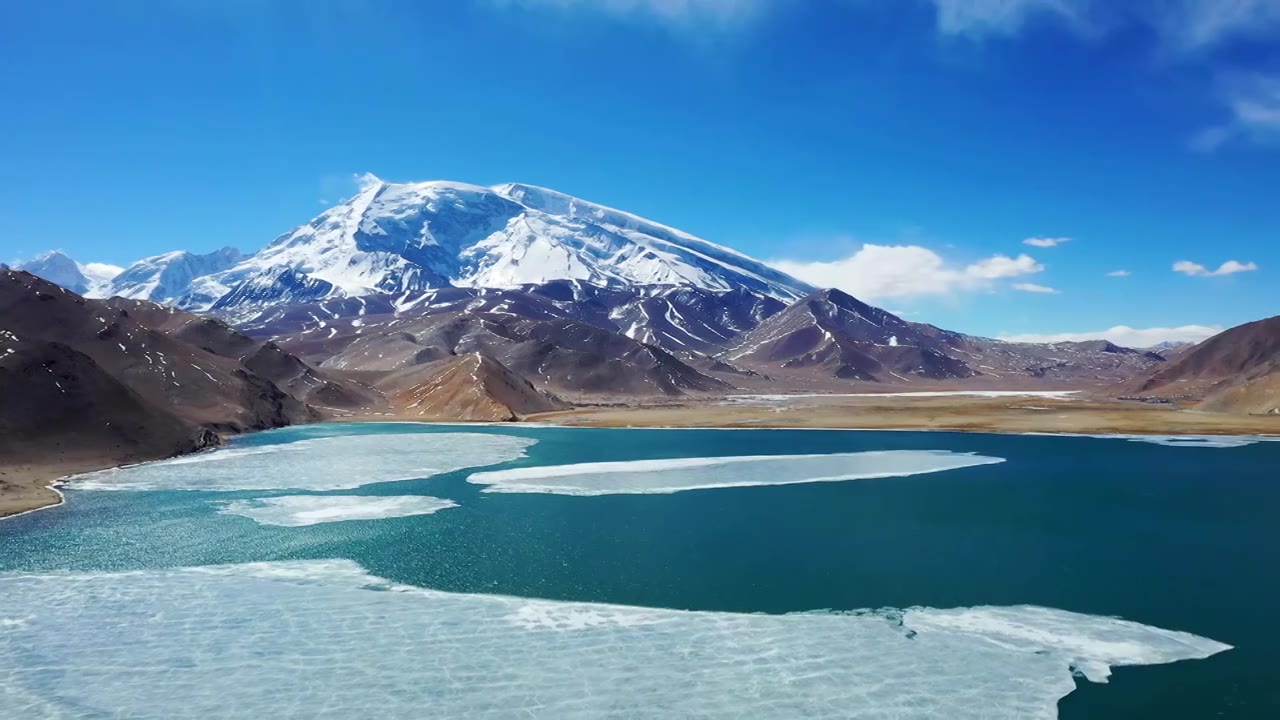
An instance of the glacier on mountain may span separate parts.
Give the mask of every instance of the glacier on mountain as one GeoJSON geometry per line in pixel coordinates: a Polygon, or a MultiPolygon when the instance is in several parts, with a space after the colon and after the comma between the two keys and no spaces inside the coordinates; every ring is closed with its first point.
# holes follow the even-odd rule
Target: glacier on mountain
{"type": "Polygon", "coordinates": [[[638,216],[543,188],[516,183],[487,187],[447,181],[391,183],[369,178],[355,196],[274,239],[260,251],[247,257],[230,247],[202,255],[179,251],[151,257],[91,282],[72,259],[54,252],[28,264],[28,269],[78,292],[159,302],[197,311],[214,311],[231,318],[247,318],[272,306],[380,294],[405,295],[443,288],[515,288],[566,280],[611,290],[644,287],[687,288],[716,293],[744,291],[788,304],[812,292],[814,288],[746,255],[638,216]]]}
{"type": "Polygon", "coordinates": [[[392,183],[368,182],[356,196],[275,239],[256,254],[200,280],[199,286],[227,291],[211,302],[212,291],[178,298],[178,305],[197,310],[216,310],[228,313],[277,303],[311,301],[326,297],[405,293],[443,287],[510,288],[559,280],[574,280],[602,287],[681,286],[723,291],[744,288],[789,302],[813,290],[809,286],[742,254],[643,218],[550,190],[517,184],[484,187],[453,182],[392,183]]]}
{"type": "Polygon", "coordinates": [[[181,251],[177,251],[142,259],[122,271],[110,283],[109,294],[130,299],[145,300],[188,307],[207,307],[230,290],[226,287],[209,281],[208,276],[230,267],[243,259],[243,254],[235,248],[226,247],[204,255],[181,251]]]}
{"type": "Polygon", "coordinates": [[[28,271],[79,294],[90,297],[107,297],[110,293],[112,280],[122,272],[124,268],[104,263],[78,263],[60,251],[51,251],[16,265],[16,269],[28,271]]]}

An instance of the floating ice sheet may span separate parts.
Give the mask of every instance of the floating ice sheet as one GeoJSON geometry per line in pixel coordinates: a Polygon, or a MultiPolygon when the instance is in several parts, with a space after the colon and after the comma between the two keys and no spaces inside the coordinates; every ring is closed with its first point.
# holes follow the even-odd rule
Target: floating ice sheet
{"type": "Polygon", "coordinates": [[[880,393],[840,393],[818,394],[752,394],[728,395],[723,404],[773,404],[801,400],[847,398],[933,398],[956,397],[1001,398],[1015,398],[1019,397],[1064,400],[1075,399],[1080,391],[965,390],[967,391],[927,391],[880,393]]]}
{"type": "Polygon", "coordinates": [[[1052,437],[1079,437],[1128,441],[1160,445],[1170,447],[1209,448],[1234,448],[1243,447],[1263,442],[1280,442],[1280,436],[1248,435],[1165,435],[1143,434],[1099,434],[1030,432],[1023,434],[1052,437]]]}
{"type": "Polygon", "coordinates": [[[990,607],[777,615],[696,612],[447,593],[400,586],[371,577],[350,561],[309,561],[103,574],[0,575],[0,716],[26,718],[320,717],[617,718],[1054,718],[1057,701],[1075,688],[1072,667],[1096,681],[1105,680],[1111,666],[1165,663],[1211,656],[1230,647],[1206,638],[1121,620],[1036,607],[990,607]]]}
{"type": "Polygon", "coordinates": [[[260,447],[219,449],[180,458],[85,474],[71,479],[72,486],[81,490],[195,490],[218,491],[291,489],[310,490],[348,489],[375,483],[427,477],[463,469],[503,463],[523,457],[525,449],[537,442],[529,438],[477,433],[418,433],[400,434],[355,435],[313,439],[260,447]]]}
{"type": "Polygon", "coordinates": [[[569,495],[664,494],[690,490],[867,479],[915,475],[1004,462],[1002,458],[933,450],[913,451],[878,451],[836,454],[716,457],[626,461],[523,468],[475,473],[468,478],[469,482],[488,486],[483,492],[512,493],[545,493],[569,495]]]}
{"type": "Polygon", "coordinates": [[[1247,446],[1269,440],[1267,438],[1252,436],[1177,435],[1166,436],[1146,435],[1127,435],[1114,437],[1135,442],[1142,442],[1172,447],[1232,448],[1247,446]]]}
{"type": "Polygon", "coordinates": [[[229,501],[221,504],[220,513],[247,517],[260,524],[293,527],[344,521],[384,519],[429,514],[458,506],[454,501],[426,496],[365,496],[297,495],[229,501]]]}

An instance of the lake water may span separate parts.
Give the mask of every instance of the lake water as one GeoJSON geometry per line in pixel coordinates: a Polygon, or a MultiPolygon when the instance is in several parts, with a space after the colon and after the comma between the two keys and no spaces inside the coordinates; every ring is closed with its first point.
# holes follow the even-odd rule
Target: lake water
{"type": "Polygon", "coordinates": [[[1280,442],[1154,442],[1141,439],[904,432],[636,430],[365,424],[300,427],[240,438],[228,450],[88,476],[62,506],[0,522],[0,717],[855,717],[1280,718],[1280,521],[1280,442]]]}

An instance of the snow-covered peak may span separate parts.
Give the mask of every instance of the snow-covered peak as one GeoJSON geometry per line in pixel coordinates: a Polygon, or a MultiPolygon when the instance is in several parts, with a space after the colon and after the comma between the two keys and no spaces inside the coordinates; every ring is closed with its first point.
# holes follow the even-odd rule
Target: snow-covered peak
{"type": "MultiPolygon", "coordinates": [[[[109,294],[127,298],[165,303],[192,304],[179,302],[191,293],[193,284],[205,277],[230,267],[244,258],[243,254],[235,248],[225,247],[210,253],[201,255],[182,251],[171,252],[139,260],[113,278],[107,290],[109,294]]],[[[201,302],[210,304],[229,290],[225,287],[215,288],[213,293],[201,292],[201,302]]]]}
{"type": "Polygon", "coordinates": [[[123,267],[105,263],[91,262],[78,265],[81,273],[86,279],[88,286],[85,295],[89,297],[107,297],[112,281],[124,271],[123,267]]]}
{"type": "Polygon", "coordinates": [[[414,293],[441,288],[516,288],[564,280],[609,289],[693,288],[714,292],[744,290],[788,303],[809,294],[814,288],[743,254],[630,213],[532,185],[509,184],[490,187],[447,181],[392,183],[367,174],[359,178],[360,189],[353,197],[274,239],[255,255],[244,257],[230,247],[204,256],[178,251],[141,260],[112,279],[104,293],[173,304],[196,311],[216,308],[229,316],[246,315],[269,304],[286,304],[332,297],[414,293]]]}
{"type": "Polygon", "coordinates": [[[25,270],[74,292],[91,297],[102,297],[111,280],[122,271],[120,267],[104,263],[79,263],[60,251],[50,251],[17,265],[17,269],[25,270]]]}
{"type": "Polygon", "coordinates": [[[209,282],[230,289],[249,282],[256,290],[245,297],[266,297],[261,284],[287,267],[292,283],[313,280],[333,287],[333,295],[360,296],[378,293],[407,293],[443,287],[512,288],[568,279],[602,287],[679,286],[721,291],[744,288],[789,302],[805,295],[813,288],[742,254],[632,214],[542,188],[517,183],[489,187],[446,181],[391,183],[366,174],[356,195],[274,240],[259,253],[209,278],[209,282]]]}

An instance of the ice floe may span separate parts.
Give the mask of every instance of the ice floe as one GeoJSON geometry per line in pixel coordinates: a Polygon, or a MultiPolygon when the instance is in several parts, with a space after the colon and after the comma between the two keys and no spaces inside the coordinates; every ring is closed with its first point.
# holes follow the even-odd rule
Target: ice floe
{"type": "Polygon", "coordinates": [[[853,480],[908,476],[1004,462],[1003,458],[935,450],[911,450],[907,451],[878,451],[832,454],[713,457],[623,461],[522,468],[474,473],[468,478],[469,482],[487,486],[483,492],[506,493],[546,493],[567,495],[664,494],[692,490],[853,480]]]}
{"type": "Polygon", "coordinates": [[[385,519],[436,513],[441,510],[457,507],[455,501],[427,496],[368,496],[296,495],[228,501],[221,504],[220,513],[246,517],[260,524],[293,527],[344,521],[385,519]]]}
{"type": "Polygon", "coordinates": [[[1280,442],[1280,436],[1246,435],[1165,435],[1143,434],[1098,434],[1030,432],[1023,435],[1054,437],[1076,437],[1130,441],[1172,447],[1207,448],[1235,448],[1248,446],[1263,442],[1280,442]]]}
{"type": "Polygon", "coordinates": [[[730,395],[720,404],[733,405],[754,405],[758,404],[771,405],[805,400],[849,398],[934,398],[957,397],[998,398],[1036,398],[1056,400],[1074,400],[1080,391],[1032,391],[968,390],[966,391],[928,391],[873,393],[786,394],[750,394],[730,395]]]}
{"type": "Polygon", "coordinates": [[[220,449],[180,458],[96,472],[70,478],[70,487],[81,490],[194,490],[217,491],[294,489],[305,490],[348,489],[375,483],[427,477],[463,469],[498,464],[523,457],[525,449],[537,443],[532,438],[476,433],[408,433],[400,434],[354,435],[312,439],[267,446],[220,449]]]}
{"type": "Polygon", "coordinates": [[[439,592],[398,585],[370,576],[351,561],[305,561],[99,574],[0,574],[0,716],[26,719],[120,717],[157,718],[371,717],[724,718],[1054,718],[1058,700],[1075,689],[1074,669],[1093,681],[1105,681],[1112,666],[1156,664],[1209,657],[1230,647],[1206,638],[1112,618],[1027,606],[800,613],[777,615],[696,612],[439,592]]]}

